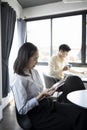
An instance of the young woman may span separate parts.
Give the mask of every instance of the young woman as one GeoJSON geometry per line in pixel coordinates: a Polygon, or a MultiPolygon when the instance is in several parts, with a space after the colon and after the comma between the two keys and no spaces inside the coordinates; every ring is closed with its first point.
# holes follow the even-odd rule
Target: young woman
{"type": "Polygon", "coordinates": [[[39,75],[37,71],[34,68],[38,61],[39,53],[38,54],[38,49],[34,44],[30,43],[24,43],[19,50],[18,55],[15,61],[14,66],[15,80],[12,86],[12,88],[14,95],[16,105],[17,109],[20,114],[28,114],[28,115],[31,120],[32,124],[35,129],[36,130],[85,130],[85,122],[81,122],[83,121],[83,118],[82,118],[78,118],[82,116],[83,117],[84,113],[85,110],[78,107],[72,104],[63,104],[56,102],[58,101],[54,101],[49,97],[57,90],[53,87],[52,87],[49,89],[43,89],[43,85],[39,75]]]}

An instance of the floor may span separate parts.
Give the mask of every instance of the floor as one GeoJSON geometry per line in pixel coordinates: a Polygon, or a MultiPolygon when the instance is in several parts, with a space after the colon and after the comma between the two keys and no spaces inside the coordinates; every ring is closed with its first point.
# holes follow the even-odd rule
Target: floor
{"type": "Polygon", "coordinates": [[[0,121],[0,130],[22,130],[18,124],[17,123],[15,113],[15,108],[14,103],[12,103],[4,109],[3,119],[0,121]]]}

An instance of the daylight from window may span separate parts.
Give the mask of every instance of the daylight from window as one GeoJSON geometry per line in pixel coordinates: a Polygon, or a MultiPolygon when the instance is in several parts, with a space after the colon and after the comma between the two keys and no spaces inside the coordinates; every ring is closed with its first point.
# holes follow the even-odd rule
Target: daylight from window
{"type": "Polygon", "coordinates": [[[16,58],[19,46],[18,41],[17,28],[17,24],[16,22],[15,29],[13,40],[12,46],[9,58],[9,75],[10,79],[9,77],[10,86],[11,85],[14,79],[14,76],[13,65],[16,58]]]}
{"type": "Polygon", "coordinates": [[[39,62],[48,62],[51,55],[49,54],[55,55],[53,54],[57,53],[59,45],[62,44],[68,44],[71,48],[72,49],[69,54],[69,56],[68,58],[70,62],[81,62],[80,52],[81,48],[82,36],[82,16],[80,15],[75,15],[77,16],[72,16],[57,18],[53,18],[52,21],[52,28],[51,27],[51,21],[50,19],[42,20],[33,21],[27,22],[27,41],[32,42],[36,45],[38,46],[39,50],[39,62]],[[51,31],[51,29],[52,30],[52,34],[51,31]]]}
{"type": "Polygon", "coordinates": [[[59,45],[62,44],[67,44],[71,47],[71,51],[69,53],[69,61],[74,62],[81,62],[80,52],[81,48],[82,36],[82,19],[81,15],[77,16],[72,16],[61,18],[57,18],[53,19],[53,30],[52,28],[53,32],[53,53],[57,52],[56,51],[56,47],[57,49],[59,45]]]}
{"type": "Polygon", "coordinates": [[[49,19],[47,20],[39,20],[31,22],[27,22],[27,41],[30,42],[34,43],[38,48],[39,50],[39,62],[47,62],[49,57],[50,57],[50,41],[51,43],[50,38],[51,40],[50,35],[50,31],[51,33],[50,26],[50,20],[49,19]]]}

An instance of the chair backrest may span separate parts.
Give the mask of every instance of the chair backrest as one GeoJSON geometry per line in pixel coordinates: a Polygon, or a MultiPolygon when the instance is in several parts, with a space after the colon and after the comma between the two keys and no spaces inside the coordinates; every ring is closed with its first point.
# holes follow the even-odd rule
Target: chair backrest
{"type": "Polygon", "coordinates": [[[82,90],[86,88],[85,87],[83,83],[83,82],[80,77],[76,76],[68,76],[68,77],[65,82],[65,87],[62,87],[63,90],[69,93],[70,92],[78,90],[82,90]]]}
{"type": "Polygon", "coordinates": [[[34,130],[32,126],[31,120],[29,118],[27,114],[25,115],[23,115],[19,114],[17,108],[15,106],[16,114],[16,118],[19,125],[22,129],[27,130],[32,130],[33,129],[34,130]]]}
{"type": "Polygon", "coordinates": [[[67,94],[73,91],[80,90],[86,89],[85,88],[85,87],[83,83],[83,82],[80,77],[76,76],[69,76],[66,80],[64,85],[60,88],[62,92],[63,90],[63,93],[59,96],[58,101],[61,102],[69,102],[67,98],[67,94]]]}
{"type": "Polygon", "coordinates": [[[43,73],[44,80],[46,88],[51,88],[53,84],[54,84],[58,81],[53,77],[43,73]]]}

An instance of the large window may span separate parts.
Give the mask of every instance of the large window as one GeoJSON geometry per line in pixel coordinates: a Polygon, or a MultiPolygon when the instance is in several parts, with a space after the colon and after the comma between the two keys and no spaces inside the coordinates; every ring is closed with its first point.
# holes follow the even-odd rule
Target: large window
{"type": "Polygon", "coordinates": [[[71,14],[73,15],[68,14],[59,16],[42,19],[43,18],[39,19],[39,17],[36,21],[35,18],[33,22],[33,20],[28,21],[27,19],[27,41],[32,42],[38,46],[39,50],[39,62],[46,63],[49,61],[50,57],[56,53],[57,53],[59,45],[62,44],[68,44],[71,48],[71,52],[70,50],[69,55],[68,57],[69,61],[73,63],[73,65],[86,65],[87,59],[86,48],[87,44],[86,41],[87,33],[86,35],[87,26],[86,13],[82,12],[81,12],[77,14],[71,14]]]}

